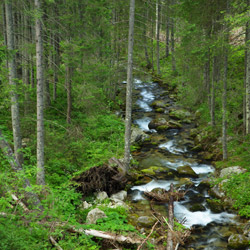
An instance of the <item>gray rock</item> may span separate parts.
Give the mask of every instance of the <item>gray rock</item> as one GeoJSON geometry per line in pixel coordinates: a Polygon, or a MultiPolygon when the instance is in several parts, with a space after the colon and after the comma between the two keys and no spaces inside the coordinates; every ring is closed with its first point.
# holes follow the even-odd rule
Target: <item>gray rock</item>
{"type": "Polygon", "coordinates": [[[148,124],[149,129],[155,129],[160,126],[164,125],[168,125],[167,121],[165,120],[167,119],[160,117],[162,118],[157,118],[151,121],[150,120],[149,126],[148,124]]]}
{"type": "Polygon", "coordinates": [[[89,224],[95,224],[97,220],[103,218],[107,217],[105,213],[101,210],[98,208],[96,208],[92,210],[88,213],[86,220],[86,223],[89,224]]]}
{"type": "Polygon", "coordinates": [[[98,201],[102,201],[106,199],[107,197],[108,199],[108,196],[106,192],[104,191],[100,192],[98,192],[96,198],[98,201]]]}
{"type": "Polygon", "coordinates": [[[125,202],[115,198],[111,199],[111,201],[108,205],[108,207],[112,208],[123,207],[127,209],[129,208],[127,204],[125,202]]]}
{"type": "Polygon", "coordinates": [[[229,167],[221,170],[220,174],[220,178],[222,178],[235,174],[239,174],[247,172],[247,170],[239,166],[231,166],[233,167],[229,167]]]}
{"type": "Polygon", "coordinates": [[[123,190],[115,194],[114,194],[109,198],[113,199],[116,199],[122,201],[124,201],[127,197],[127,191],[123,190]]]}
{"type": "Polygon", "coordinates": [[[132,127],[131,136],[131,144],[143,142],[146,141],[144,140],[149,138],[149,135],[148,135],[139,128],[137,127],[132,127]]]}
{"type": "Polygon", "coordinates": [[[232,249],[244,249],[249,245],[248,238],[246,236],[239,234],[233,234],[229,237],[228,242],[228,247],[230,247],[232,249]]]}
{"type": "Polygon", "coordinates": [[[154,224],[156,220],[154,217],[144,216],[140,216],[137,221],[137,222],[140,227],[144,227],[151,228],[154,224]]]}
{"type": "Polygon", "coordinates": [[[84,201],[82,204],[82,208],[84,209],[88,209],[88,208],[92,207],[92,204],[87,203],[89,202],[84,201]]]}

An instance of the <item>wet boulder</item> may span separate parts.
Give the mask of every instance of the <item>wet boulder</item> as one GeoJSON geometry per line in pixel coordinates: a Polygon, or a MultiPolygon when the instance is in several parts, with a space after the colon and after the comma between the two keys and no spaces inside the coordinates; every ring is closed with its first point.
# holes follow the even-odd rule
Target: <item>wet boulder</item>
{"type": "Polygon", "coordinates": [[[158,100],[154,101],[151,105],[151,107],[153,107],[155,109],[161,108],[165,108],[167,106],[165,102],[162,100],[158,100]]]}
{"type": "Polygon", "coordinates": [[[212,212],[216,213],[220,213],[224,211],[224,208],[222,202],[217,200],[211,199],[207,199],[207,203],[212,212]]]}
{"type": "Polygon", "coordinates": [[[155,166],[151,166],[151,167],[144,169],[141,170],[141,172],[144,172],[142,173],[154,176],[162,174],[165,175],[171,171],[169,169],[165,167],[155,166]]]}
{"type": "Polygon", "coordinates": [[[155,129],[160,126],[164,125],[168,125],[168,124],[165,118],[160,117],[160,118],[153,119],[148,125],[149,129],[155,129]]]}
{"type": "Polygon", "coordinates": [[[177,171],[180,176],[194,177],[194,178],[199,176],[195,173],[195,171],[188,165],[184,165],[186,166],[181,166],[177,168],[177,171]]]}
{"type": "Polygon", "coordinates": [[[193,204],[189,209],[191,212],[204,211],[206,211],[206,209],[202,204],[196,203],[197,204],[193,204]]]}
{"type": "Polygon", "coordinates": [[[249,241],[247,237],[241,234],[233,234],[229,237],[228,242],[228,247],[232,249],[247,249],[245,248],[249,246],[249,241]]]}
{"type": "Polygon", "coordinates": [[[141,143],[145,141],[145,140],[149,138],[149,135],[148,135],[139,128],[137,127],[132,127],[131,136],[131,144],[137,143],[141,143]]]}

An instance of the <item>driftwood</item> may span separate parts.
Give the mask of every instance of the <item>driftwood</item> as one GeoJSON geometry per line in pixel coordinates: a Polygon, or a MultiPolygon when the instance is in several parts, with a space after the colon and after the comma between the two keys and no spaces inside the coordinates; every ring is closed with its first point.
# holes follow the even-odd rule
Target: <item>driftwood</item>
{"type": "MultiPolygon", "coordinates": [[[[2,132],[0,129],[0,148],[1,148],[3,153],[6,157],[11,167],[15,172],[19,172],[23,171],[21,164],[18,162],[14,154],[12,149],[8,143],[4,138],[2,134],[2,132]]],[[[25,191],[25,195],[29,202],[32,206],[37,207],[41,210],[43,210],[43,206],[42,206],[40,201],[38,197],[35,193],[25,191]]],[[[26,178],[23,179],[24,185],[23,183],[24,188],[30,187],[31,186],[29,180],[26,178]]]]}

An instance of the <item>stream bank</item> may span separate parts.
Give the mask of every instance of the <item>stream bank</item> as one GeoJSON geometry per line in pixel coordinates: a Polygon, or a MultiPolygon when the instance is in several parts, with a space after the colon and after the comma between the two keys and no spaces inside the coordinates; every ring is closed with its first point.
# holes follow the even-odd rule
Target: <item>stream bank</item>
{"type": "MultiPolygon", "coordinates": [[[[247,249],[245,240],[240,246],[242,241],[237,235],[243,233],[241,229],[243,221],[227,206],[221,206],[212,194],[210,187],[210,180],[215,171],[209,160],[213,159],[209,157],[202,157],[202,147],[197,144],[194,139],[196,126],[195,119],[198,117],[186,110],[176,105],[175,100],[175,94],[156,83],[148,81],[146,83],[136,78],[135,83],[133,114],[133,123],[143,131],[144,137],[141,133],[137,138],[135,135],[136,149],[132,154],[138,165],[132,174],[136,180],[134,185],[129,192],[129,196],[133,207],[132,221],[142,232],[146,226],[149,228],[153,225],[152,215],[150,218],[150,206],[143,194],[145,191],[149,192],[156,188],[169,189],[170,183],[174,184],[176,188],[187,191],[185,199],[181,201],[175,202],[175,216],[180,221],[185,221],[184,225],[192,230],[192,235],[189,240],[182,249],[229,249],[228,240],[231,235],[238,237],[238,245],[231,246],[232,249],[247,249]],[[141,217],[147,217],[148,224],[142,224],[145,226],[140,226],[141,217]]],[[[157,206],[160,212],[164,214],[167,212],[167,204],[157,206]]]]}

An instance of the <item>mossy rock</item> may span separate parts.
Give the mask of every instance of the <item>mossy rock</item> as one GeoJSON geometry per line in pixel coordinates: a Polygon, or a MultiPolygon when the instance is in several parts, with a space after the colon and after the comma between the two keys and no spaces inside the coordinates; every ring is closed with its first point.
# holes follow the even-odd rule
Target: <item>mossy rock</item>
{"type": "Polygon", "coordinates": [[[198,204],[193,204],[189,209],[191,212],[204,211],[207,209],[201,204],[196,203],[198,204]]]}
{"type": "Polygon", "coordinates": [[[249,245],[249,241],[247,237],[243,235],[239,234],[233,234],[229,237],[228,242],[228,247],[232,249],[246,249],[249,245]]]}
{"type": "Polygon", "coordinates": [[[159,131],[165,131],[169,129],[170,128],[169,125],[161,125],[157,127],[156,130],[159,131]]]}
{"type": "Polygon", "coordinates": [[[155,112],[160,113],[164,113],[165,109],[163,108],[157,108],[155,111],[155,112]]]}
{"type": "Polygon", "coordinates": [[[191,180],[190,178],[180,178],[179,181],[179,183],[174,186],[178,188],[184,185],[191,186],[195,185],[194,184],[191,180]]]}
{"type": "Polygon", "coordinates": [[[182,124],[176,121],[170,120],[168,123],[169,127],[172,128],[182,128],[183,127],[182,124]]]}
{"type": "Polygon", "coordinates": [[[194,177],[198,177],[198,176],[195,172],[189,165],[184,165],[186,166],[181,166],[177,168],[177,171],[180,176],[185,176],[192,177],[196,178],[194,177]]]}
{"type": "Polygon", "coordinates": [[[216,213],[220,213],[224,211],[224,207],[220,200],[216,200],[208,199],[206,200],[208,205],[212,212],[216,213]]]}
{"type": "Polygon", "coordinates": [[[160,117],[160,118],[153,119],[148,125],[149,129],[155,129],[160,126],[165,125],[167,125],[167,122],[165,118],[160,117]]]}
{"type": "Polygon", "coordinates": [[[203,150],[203,148],[201,144],[198,144],[191,149],[192,151],[199,152],[203,150]]]}
{"type": "Polygon", "coordinates": [[[152,107],[156,109],[161,108],[165,108],[166,107],[166,103],[162,100],[157,100],[152,103],[151,104],[152,107]]]}
{"type": "Polygon", "coordinates": [[[142,227],[151,228],[154,224],[156,221],[157,220],[153,217],[147,216],[140,216],[137,220],[137,222],[138,226],[142,227]]]}
{"type": "Polygon", "coordinates": [[[177,110],[171,110],[169,114],[170,117],[174,119],[185,121],[186,119],[186,121],[190,120],[191,123],[191,117],[192,117],[190,112],[185,110],[179,109],[175,109],[177,110]]]}

